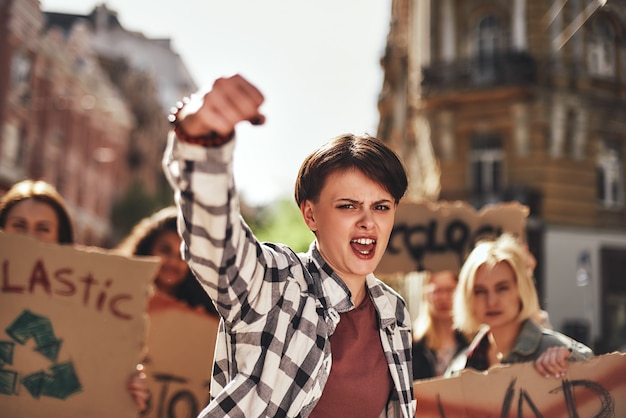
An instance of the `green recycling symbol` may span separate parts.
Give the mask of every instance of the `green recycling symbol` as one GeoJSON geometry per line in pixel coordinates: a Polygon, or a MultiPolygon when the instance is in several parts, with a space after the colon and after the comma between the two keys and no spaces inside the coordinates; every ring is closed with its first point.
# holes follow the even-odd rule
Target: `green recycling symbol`
{"type": "Polygon", "coordinates": [[[18,379],[32,397],[38,399],[42,396],[64,399],[75,393],[80,392],[82,388],[74,369],[72,362],[57,362],[62,340],[56,338],[51,321],[46,317],[35,314],[28,310],[24,310],[5,330],[6,334],[11,337],[12,341],[0,341],[0,395],[12,395],[17,394],[18,379]],[[54,363],[49,368],[49,372],[43,370],[28,374],[20,378],[17,372],[4,369],[5,364],[12,365],[15,346],[16,342],[23,345],[31,338],[35,340],[36,346],[34,350],[49,360],[54,363]]]}

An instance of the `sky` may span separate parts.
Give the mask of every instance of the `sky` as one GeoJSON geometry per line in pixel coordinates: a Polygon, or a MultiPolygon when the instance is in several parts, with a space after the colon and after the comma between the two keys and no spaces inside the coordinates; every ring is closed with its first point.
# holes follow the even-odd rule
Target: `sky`
{"type": "Polygon", "coordinates": [[[383,74],[380,62],[384,52],[389,26],[391,0],[107,0],[39,0],[43,11],[89,14],[97,4],[105,3],[108,8],[118,13],[118,18],[125,29],[140,32],[150,38],[171,38],[173,50],[179,54],[200,89],[208,89],[217,77],[239,73],[256,85],[266,97],[262,110],[268,121],[262,126],[238,125],[234,165],[235,181],[242,197],[250,205],[264,205],[280,198],[291,198],[295,180],[301,161],[315,148],[335,136],[347,132],[376,134],[379,118],[376,102],[382,86],[383,74]]]}

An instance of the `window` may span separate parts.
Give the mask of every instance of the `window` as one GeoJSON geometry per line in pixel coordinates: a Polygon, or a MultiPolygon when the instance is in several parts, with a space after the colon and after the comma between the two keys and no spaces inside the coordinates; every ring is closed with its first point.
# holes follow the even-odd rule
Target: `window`
{"type": "Polygon", "coordinates": [[[30,57],[22,51],[18,50],[13,57],[11,68],[11,81],[13,86],[17,86],[23,84],[28,84],[30,80],[31,69],[32,65],[32,61],[30,57]]]}
{"type": "Polygon", "coordinates": [[[16,97],[19,97],[24,105],[29,100],[31,93],[30,86],[30,82],[32,67],[32,57],[31,57],[19,49],[14,55],[11,64],[10,74],[11,82],[11,87],[16,97]]]}
{"type": "Polygon", "coordinates": [[[600,143],[598,155],[596,163],[597,179],[597,194],[600,205],[606,208],[622,208],[624,201],[623,168],[623,158],[618,141],[611,141],[607,140],[600,143]]]}
{"type": "Polygon", "coordinates": [[[600,77],[613,79],[616,75],[616,36],[614,26],[608,18],[604,17],[598,17],[591,22],[591,26],[589,30],[588,55],[588,70],[590,75],[600,77]]]}
{"type": "Polygon", "coordinates": [[[25,126],[24,126],[19,122],[7,122],[4,127],[3,137],[0,141],[1,146],[0,151],[0,166],[13,169],[21,166],[23,162],[25,149],[24,148],[26,132],[25,126]]]}
{"type": "Polygon", "coordinates": [[[491,15],[487,15],[478,22],[476,30],[476,37],[475,42],[477,66],[476,71],[476,81],[488,81],[494,78],[496,74],[496,66],[497,56],[503,47],[503,33],[500,20],[495,16],[491,15]]]}
{"type": "Polygon", "coordinates": [[[574,155],[574,140],[578,126],[577,125],[577,112],[573,109],[569,109],[566,111],[565,126],[565,135],[563,145],[562,155],[574,155]]]}
{"type": "Polygon", "coordinates": [[[475,194],[483,195],[492,194],[502,191],[504,184],[504,154],[502,148],[501,138],[496,135],[476,135],[472,140],[470,158],[472,190],[475,194]]]}

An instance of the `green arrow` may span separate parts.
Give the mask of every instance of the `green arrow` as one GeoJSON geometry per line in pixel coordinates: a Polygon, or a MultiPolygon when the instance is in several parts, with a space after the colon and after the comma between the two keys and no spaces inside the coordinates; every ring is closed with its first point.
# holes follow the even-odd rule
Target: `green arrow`
{"type": "Polygon", "coordinates": [[[42,395],[60,399],[65,399],[71,395],[80,392],[82,388],[71,362],[65,362],[50,367],[53,373],[51,376],[47,375],[44,383],[42,395]]]}
{"type": "Polygon", "coordinates": [[[49,367],[53,374],[48,374],[42,371],[31,374],[21,379],[22,384],[35,399],[41,396],[45,396],[60,399],[65,399],[71,395],[82,391],[82,387],[77,377],[72,362],[66,362],[49,367]]]}
{"type": "Polygon", "coordinates": [[[31,337],[35,339],[37,345],[36,350],[49,359],[54,362],[57,360],[62,340],[56,338],[50,320],[46,317],[35,314],[28,310],[24,310],[9,326],[5,332],[20,344],[25,344],[31,337]]]}
{"type": "Polygon", "coordinates": [[[52,361],[56,361],[59,353],[62,340],[60,339],[46,345],[39,345],[34,349],[40,353],[44,356],[52,361]]]}

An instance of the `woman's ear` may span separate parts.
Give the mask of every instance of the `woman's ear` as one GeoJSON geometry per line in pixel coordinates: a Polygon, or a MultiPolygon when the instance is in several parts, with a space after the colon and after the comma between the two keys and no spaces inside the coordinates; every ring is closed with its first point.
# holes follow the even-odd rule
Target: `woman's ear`
{"type": "Polygon", "coordinates": [[[304,221],[309,229],[314,233],[316,232],[317,228],[315,218],[315,208],[313,203],[309,200],[305,200],[300,206],[300,208],[304,221]]]}

